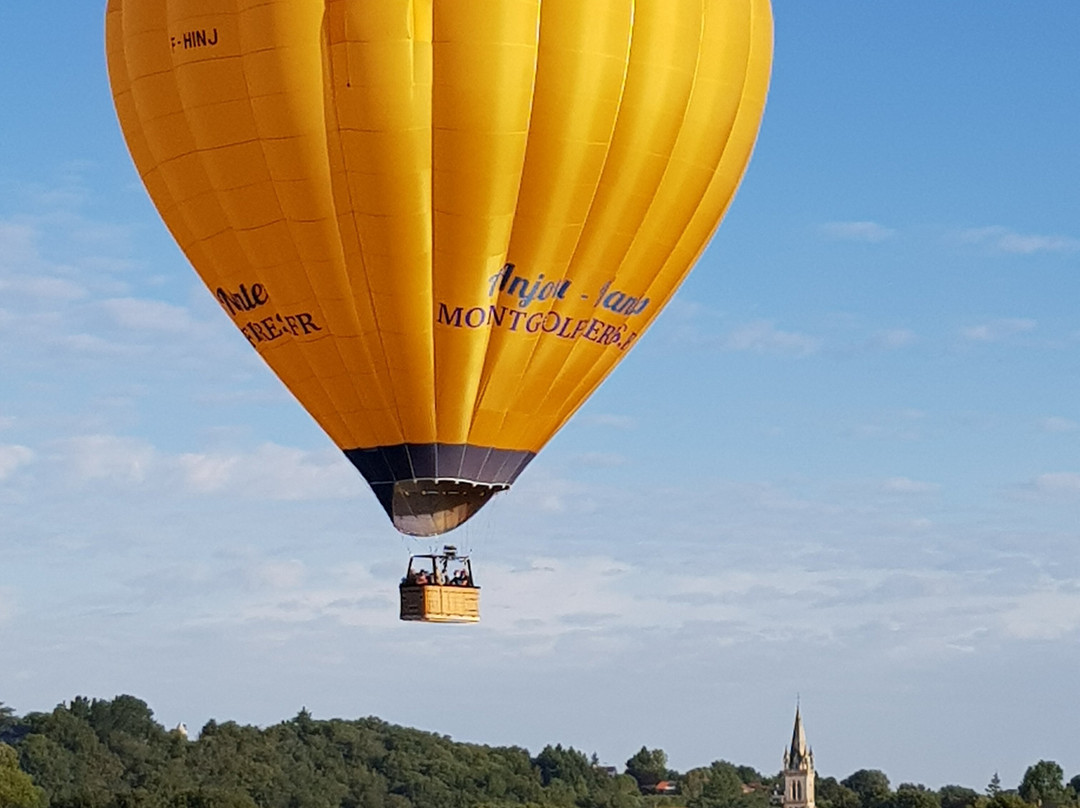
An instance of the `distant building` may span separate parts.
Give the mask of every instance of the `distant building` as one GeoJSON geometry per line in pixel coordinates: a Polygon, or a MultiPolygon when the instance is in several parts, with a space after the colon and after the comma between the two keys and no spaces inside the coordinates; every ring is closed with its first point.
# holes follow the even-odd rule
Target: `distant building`
{"type": "Polygon", "coordinates": [[[812,749],[807,745],[799,708],[797,707],[792,738],[790,747],[784,750],[783,769],[784,791],[782,801],[782,808],[815,808],[814,791],[815,774],[812,749]]]}

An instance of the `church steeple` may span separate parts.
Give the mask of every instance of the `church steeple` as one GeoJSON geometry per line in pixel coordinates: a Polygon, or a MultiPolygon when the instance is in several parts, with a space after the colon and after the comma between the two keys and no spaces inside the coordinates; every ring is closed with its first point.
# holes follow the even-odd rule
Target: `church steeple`
{"type": "Polygon", "coordinates": [[[796,770],[802,768],[805,761],[808,766],[812,768],[812,752],[807,745],[801,719],[800,708],[797,706],[792,738],[790,748],[784,752],[784,769],[789,770],[796,770]]]}
{"type": "Polygon", "coordinates": [[[784,753],[784,794],[782,808],[815,808],[814,793],[815,775],[812,749],[807,745],[799,707],[797,706],[791,743],[784,753]]]}

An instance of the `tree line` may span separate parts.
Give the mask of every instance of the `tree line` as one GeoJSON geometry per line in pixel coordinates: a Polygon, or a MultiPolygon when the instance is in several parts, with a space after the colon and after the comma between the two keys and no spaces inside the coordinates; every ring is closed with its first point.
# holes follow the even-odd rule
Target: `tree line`
{"type": "MultiPolygon", "coordinates": [[[[782,778],[723,761],[681,773],[668,768],[664,750],[644,748],[627,760],[623,772],[600,766],[597,757],[563,745],[548,745],[534,757],[524,748],[459,743],[441,735],[393,725],[376,718],[315,720],[305,709],[292,719],[264,728],[210,720],[194,739],[158,724],[146,702],[124,694],[111,700],[77,698],[50,711],[19,716],[0,702],[0,808],[649,808],[656,806],[695,808],[769,808],[778,804],[782,778]]],[[[936,791],[905,782],[894,790],[881,770],[860,770],[842,780],[817,777],[817,806],[825,808],[1079,808],[1080,774],[1066,783],[1061,767],[1049,760],[1031,765],[1016,790],[1005,790],[995,774],[983,793],[952,784],[936,791]]]]}

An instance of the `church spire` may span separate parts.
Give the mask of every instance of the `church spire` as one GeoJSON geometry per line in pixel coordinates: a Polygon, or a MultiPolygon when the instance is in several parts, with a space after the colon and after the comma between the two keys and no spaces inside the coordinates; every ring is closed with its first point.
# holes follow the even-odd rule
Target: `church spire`
{"type": "Polygon", "coordinates": [[[792,738],[790,748],[785,752],[784,765],[785,769],[796,770],[804,767],[804,761],[812,761],[812,754],[807,745],[804,731],[801,719],[800,708],[797,706],[792,738]]]}
{"type": "Polygon", "coordinates": [[[807,744],[801,718],[801,712],[797,704],[795,720],[791,743],[784,753],[784,794],[781,808],[815,808],[814,792],[815,776],[812,751],[807,744]]]}

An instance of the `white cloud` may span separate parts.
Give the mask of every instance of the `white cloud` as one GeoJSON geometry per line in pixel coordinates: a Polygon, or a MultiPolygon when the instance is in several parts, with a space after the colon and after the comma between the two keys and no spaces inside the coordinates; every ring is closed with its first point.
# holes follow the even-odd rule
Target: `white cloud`
{"type": "Polygon", "coordinates": [[[287,626],[295,626],[328,619],[345,626],[393,627],[397,621],[397,581],[373,576],[370,571],[358,565],[348,565],[325,573],[319,577],[317,586],[303,587],[310,577],[306,565],[296,560],[259,562],[247,573],[255,587],[241,595],[245,602],[228,604],[225,609],[209,616],[206,621],[223,623],[256,621],[287,626]]]}
{"type": "Polygon", "coordinates": [[[790,332],[777,329],[770,321],[756,321],[737,328],[721,339],[722,349],[733,351],[750,351],[761,353],[806,356],[817,352],[823,343],[820,339],[796,332],[790,332]]]}
{"type": "Polygon", "coordinates": [[[178,457],[177,461],[187,486],[192,490],[203,493],[217,492],[226,488],[235,481],[237,468],[242,462],[242,457],[238,455],[184,453],[178,457]]]}
{"type": "Polygon", "coordinates": [[[961,329],[961,335],[968,340],[978,342],[989,342],[998,341],[1014,335],[1031,331],[1035,329],[1037,325],[1036,320],[1025,318],[1003,318],[986,323],[961,329]]]}
{"type": "Polygon", "coordinates": [[[891,329],[878,332],[875,336],[875,342],[880,346],[889,349],[896,349],[906,347],[916,342],[917,338],[915,333],[907,329],[891,329]]]}
{"type": "Polygon", "coordinates": [[[288,501],[355,497],[362,489],[363,481],[337,450],[309,451],[267,443],[250,452],[185,453],[172,455],[160,451],[150,443],[138,439],[106,435],[88,435],[57,442],[55,459],[78,483],[92,482],[167,488],[189,494],[202,495],[226,494],[252,499],[288,501]]]}
{"type": "Polygon", "coordinates": [[[308,451],[266,443],[249,453],[213,454],[185,453],[173,461],[180,470],[184,483],[189,490],[202,493],[217,493],[232,491],[242,495],[284,501],[345,498],[356,496],[363,487],[363,481],[338,450],[308,451]]]}
{"type": "Polygon", "coordinates": [[[38,255],[35,243],[37,232],[27,224],[20,224],[8,221],[0,221],[0,268],[23,265],[37,259],[38,255]]]}
{"type": "MultiPolygon", "coordinates": [[[[553,653],[559,637],[585,632],[598,641],[625,642],[627,631],[636,634],[651,628],[674,628],[705,619],[727,620],[734,624],[751,621],[756,629],[774,618],[758,612],[763,588],[773,593],[789,591],[793,597],[805,593],[808,577],[792,574],[778,580],[772,571],[759,575],[727,571],[714,580],[658,573],[605,556],[569,558],[533,557],[517,567],[490,561],[481,568],[483,634],[515,638],[513,653],[536,656],[553,653]],[[746,595],[753,593],[753,604],[745,603],[746,595]]],[[[304,570],[288,566],[276,571],[281,577],[261,580],[272,588],[290,590],[283,594],[261,591],[250,597],[251,603],[221,614],[221,619],[257,620],[293,624],[329,619],[348,625],[391,626],[396,616],[393,609],[397,599],[396,582],[355,569],[339,581],[303,589],[304,570]]]]}
{"type": "Polygon", "coordinates": [[[821,231],[826,237],[837,240],[852,241],[870,243],[879,243],[896,236],[896,231],[872,221],[843,221],[826,223],[821,227],[821,231]]]}
{"type": "Polygon", "coordinates": [[[905,477],[895,477],[887,479],[883,482],[881,487],[883,491],[890,493],[905,494],[920,494],[933,492],[939,489],[938,484],[915,480],[905,477]]]}
{"type": "Polygon", "coordinates": [[[37,228],[27,223],[0,220],[0,290],[6,300],[21,298],[20,305],[27,302],[50,304],[70,302],[87,296],[87,289],[69,277],[74,271],[69,267],[43,261],[37,245],[41,233],[37,228]]]}
{"type": "Polygon", "coordinates": [[[1038,475],[1034,481],[1034,487],[1040,493],[1057,496],[1062,495],[1074,496],[1080,494],[1080,473],[1066,472],[1051,472],[1038,475]]]}
{"type": "Polygon", "coordinates": [[[254,577],[260,583],[276,589],[294,589],[299,587],[304,583],[307,573],[306,565],[301,560],[291,559],[289,560],[274,560],[262,562],[255,568],[254,577]]]}
{"type": "Polygon", "coordinates": [[[132,357],[144,352],[140,346],[128,343],[113,341],[91,333],[74,333],[59,335],[49,339],[49,344],[76,354],[98,357],[132,357]]]}
{"type": "Polygon", "coordinates": [[[151,299],[121,298],[113,298],[102,302],[101,306],[112,320],[120,326],[131,329],[179,333],[189,331],[197,326],[186,308],[151,299]]]}
{"type": "Polygon", "coordinates": [[[578,488],[571,480],[556,478],[540,473],[526,474],[514,484],[512,491],[516,507],[534,511],[537,510],[548,513],[560,513],[572,510],[575,511],[588,510],[591,504],[587,495],[583,496],[578,488]]]}
{"type": "Polygon", "coordinates": [[[12,618],[15,612],[15,602],[13,596],[8,589],[0,588],[0,625],[4,624],[12,618]]]}
{"type": "Polygon", "coordinates": [[[853,434],[861,438],[913,441],[921,440],[924,435],[924,425],[927,419],[926,413],[916,409],[907,409],[882,413],[874,421],[855,424],[850,428],[853,434]]]}
{"type": "Polygon", "coordinates": [[[1047,252],[1056,253],[1073,253],[1080,252],[1080,239],[1064,236],[1052,236],[1020,233],[1001,226],[991,226],[960,231],[957,236],[961,242],[985,247],[995,252],[1014,254],[1030,254],[1047,252]]]}
{"type": "MultiPolygon", "coordinates": [[[[699,637],[705,625],[709,644],[728,647],[741,643],[776,645],[796,640],[847,645],[876,637],[883,653],[928,657],[973,652],[1004,639],[1057,638],[1080,628],[1080,590],[1074,582],[1058,581],[1035,590],[988,588],[984,571],[932,569],[884,564],[832,566],[802,563],[740,566],[728,552],[717,566],[707,554],[693,564],[643,563],[605,555],[570,557],[534,556],[513,564],[488,559],[478,571],[483,619],[476,642],[505,645],[514,656],[556,656],[569,638],[587,636],[578,663],[587,665],[609,653],[647,643],[649,634],[675,639],[687,632],[699,637]]],[[[396,576],[376,575],[361,566],[314,575],[296,560],[263,561],[252,567],[253,588],[233,590],[239,601],[220,603],[204,618],[212,622],[260,622],[286,630],[316,621],[391,629],[396,618],[396,576]]]]}
{"type": "Polygon", "coordinates": [[[19,294],[39,301],[64,302],[81,299],[87,295],[87,290],[79,284],[62,278],[46,276],[29,276],[16,274],[0,279],[0,290],[9,295],[19,294]]]}
{"type": "Polygon", "coordinates": [[[1052,433],[1060,433],[1076,431],[1080,426],[1077,422],[1067,418],[1058,416],[1049,416],[1040,420],[1039,427],[1044,431],[1052,433]]]}
{"type": "Polygon", "coordinates": [[[77,481],[87,482],[104,480],[124,484],[144,482],[157,461],[157,453],[151,445],[141,440],[107,435],[84,435],[57,442],[58,456],[64,467],[77,481]]]}
{"type": "Polygon", "coordinates": [[[0,481],[6,480],[14,474],[17,469],[32,462],[35,456],[33,451],[25,446],[15,445],[0,445],[0,481]]]}
{"type": "Polygon", "coordinates": [[[1074,586],[1068,588],[1060,584],[1042,590],[1025,594],[1016,599],[1014,604],[1001,615],[1006,634],[1020,639],[1039,640],[1058,640],[1080,630],[1080,591],[1074,586]]]}

